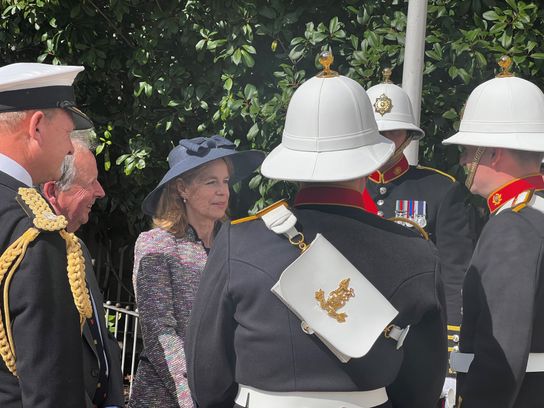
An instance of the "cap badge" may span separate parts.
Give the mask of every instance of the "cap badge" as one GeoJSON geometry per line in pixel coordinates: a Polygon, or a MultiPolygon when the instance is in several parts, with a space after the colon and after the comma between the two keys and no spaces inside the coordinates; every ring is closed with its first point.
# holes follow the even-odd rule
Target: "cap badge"
{"type": "Polygon", "coordinates": [[[502,195],[499,193],[493,194],[492,201],[494,205],[499,205],[502,201],[502,195]]]}
{"type": "Polygon", "coordinates": [[[319,302],[322,309],[326,311],[329,316],[335,318],[339,323],[346,322],[347,314],[343,312],[337,314],[337,310],[345,306],[351,297],[355,296],[354,288],[349,288],[350,279],[347,278],[340,281],[338,288],[330,292],[328,298],[325,299],[324,291],[321,289],[315,292],[315,297],[319,302]]]}
{"type": "Polygon", "coordinates": [[[391,112],[393,106],[392,101],[391,99],[384,94],[382,94],[377,98],[374,104],[375,112],[379,113],[382,117],[383,116],[387,113],[391,112]]]}

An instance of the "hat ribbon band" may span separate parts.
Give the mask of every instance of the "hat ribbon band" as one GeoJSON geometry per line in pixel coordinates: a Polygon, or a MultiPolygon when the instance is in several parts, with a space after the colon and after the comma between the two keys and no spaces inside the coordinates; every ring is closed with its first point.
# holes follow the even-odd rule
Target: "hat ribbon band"
{"type": "Polygon", "coordinates": [[[65,108],[71,106],[75,106],[75,94],[72,86],[48,86],[46,87],[30,88],[0,92],[0,112],[16,111],[21,110],[37,109],[60,108],[65,108]]]}

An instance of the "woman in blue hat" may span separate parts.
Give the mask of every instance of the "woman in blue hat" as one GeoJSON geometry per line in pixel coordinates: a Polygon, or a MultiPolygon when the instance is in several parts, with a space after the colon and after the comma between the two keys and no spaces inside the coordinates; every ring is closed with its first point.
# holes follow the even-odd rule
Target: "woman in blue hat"
{"type": "Polygon", "coordinates": [[[169,170],[157,186],[145,199],[142,206],[143,212],[152,217],[155,228],[139,235],[135,248],[133,280],[141,320],[144,348],[141,354],[129,404],[132,407],[193,407],[192,401],[187,383],[184,350],[185,332],[193,302],[213,239],[227,210],[229,197],[229,185],[251,174],[263,161],[264,153],[256,151],[237,152],[233,143],[219,136],[182,140],[168,155],[169,170]]]}

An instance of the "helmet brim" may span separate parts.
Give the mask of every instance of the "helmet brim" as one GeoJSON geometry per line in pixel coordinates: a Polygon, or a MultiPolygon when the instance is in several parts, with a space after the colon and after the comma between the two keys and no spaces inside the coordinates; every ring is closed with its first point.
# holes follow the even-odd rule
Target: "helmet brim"
{"type": "Polygon", "coordinates": [[[544,152],[544,133],[540,132],[528,133],[509,132],[507,133],[492,133],[470,132],[459,132],[441,142],[446,145],[452,145],[450,144],[473,146],[492,147],[526,151],[544,152]]]}
{"type": "Polygon", "coordinates": [[[330,182],[350,180],[369,175],[383,166],[395,151],[395,144],[381,135],[376,135],[379,139],[375,143],[351,149],[333,151],[311,152],[290,149],[281,144],[274,149],[267,157],[261,167],[261,173],[266,177],[279,180],[309,182],[330,182]]]}
{"type": "Polygon", "coordinates": [[[410,123],[396,121],[386,120],[377,120],[377,124],[379,132],[385,131],[404,130],[408,130],[412,135],[412,140],[418,140],[422,139],[425,135],[424,131],[418,127],[410,123]]]}

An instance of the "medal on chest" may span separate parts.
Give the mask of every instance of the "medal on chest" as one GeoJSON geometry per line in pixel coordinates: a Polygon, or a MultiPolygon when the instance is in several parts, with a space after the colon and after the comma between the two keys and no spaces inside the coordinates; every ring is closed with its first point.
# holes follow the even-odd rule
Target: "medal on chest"
{"type": "MultiPolygon", "coordinates": [[[[417,223],[420,227],[424,228],[427,224],[427,206],[426,201],[420,200],[396,200],[395,211],[395,217],[400,217],[407,218],[417,223]]],[[[399,223],[407,227],[412,227],[412,225],[408,223],[404,223],[399,221],[399,223]]]]}

